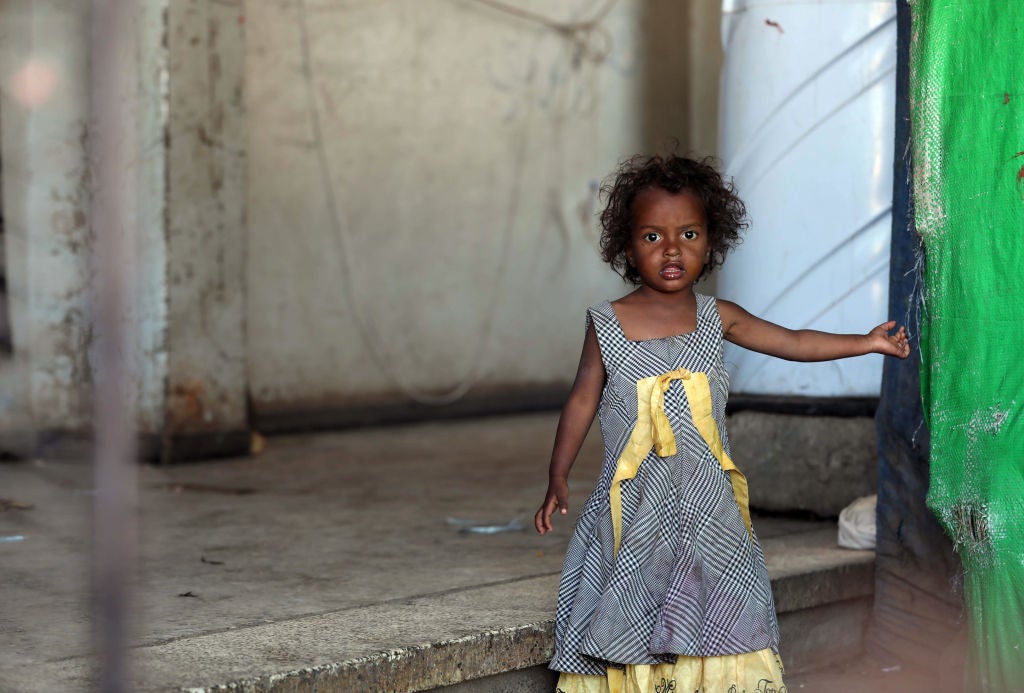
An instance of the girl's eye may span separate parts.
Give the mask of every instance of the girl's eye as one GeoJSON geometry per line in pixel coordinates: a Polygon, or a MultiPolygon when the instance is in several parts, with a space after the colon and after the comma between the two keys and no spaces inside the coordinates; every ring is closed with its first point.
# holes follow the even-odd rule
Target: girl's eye
{"type": "Polygon", "coordinates": [[[687,230],[683,232],[683,237],[688,240],[692,240],[698,237],[697,231],[692,230],[687,230]]]}
{"type": "Polygon", "coordinates": [[[649,232],[644,235],[644,240],[651,242],[657,242],[660,238],[660,234],[653,232],[649,232]]]}

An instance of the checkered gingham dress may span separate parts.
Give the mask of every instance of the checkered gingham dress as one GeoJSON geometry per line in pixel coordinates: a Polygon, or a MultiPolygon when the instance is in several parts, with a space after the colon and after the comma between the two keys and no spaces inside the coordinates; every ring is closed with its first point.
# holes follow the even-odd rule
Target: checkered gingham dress
{"type": "Polygon", "coordinates": [[[744,525],[728,475],[695,428],[681,381],[672,382],[665,395],[665,410],[677,442],[678,454],[663,458],[650,450],[632,479],[621,481],[622,529],[620,550],[615,554],[609,491],[615,468],[637,420],[637,381],[681,368],[706,373],[710,384],[713,414],[726,450],[725,410],[729,381],[722,359],[722,327],[715,298],[697,294],[698,326],[691,334],[634,342],[626,339],[611,305],[606,301],[588,310],[587,323],[593,321],[607,378],[598,411],[605,448],[603,469],[596,489],[583,506],[564,562],[558,597],[555,652],[550,667],[563,672],[604,675],[608,666],[673,662],[676,655],[707,656],[747,653],[769,648],[777,652],[779,634],[769,578],[760,544],[744,525]]]}

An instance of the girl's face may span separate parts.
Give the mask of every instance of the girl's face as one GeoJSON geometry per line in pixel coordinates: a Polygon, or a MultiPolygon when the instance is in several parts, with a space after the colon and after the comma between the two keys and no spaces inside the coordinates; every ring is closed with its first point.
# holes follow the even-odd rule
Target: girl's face
{"type": "Polygon", "coordinates": [[[646,188],[637,193],[633,203],[634,224],[630,246],[626,252],[629,263],[638,271],[643,285],[660,292],[669,293],[689,291],[709,261],[711,249],[708,240],[706,219],[702,203],[694,194],[688,191],[672,194],[660,188],[646,188]]]}

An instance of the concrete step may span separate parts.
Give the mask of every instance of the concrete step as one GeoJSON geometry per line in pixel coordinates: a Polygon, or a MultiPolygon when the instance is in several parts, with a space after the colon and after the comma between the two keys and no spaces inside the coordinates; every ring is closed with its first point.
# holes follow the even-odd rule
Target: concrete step
{"type": "MultiPolygon", "coordinates": [[[[765,539],[764,545],[778,611],[781,635],[781,650],[788,678],[855,659],[863,652],[863,639],[872,604],[874,573],[874,553],[869,551],[849,551],[836,548],[836,532],[834,526],[765,539]]],[[[553,691],[557,675],[545,666],[553,648],[553,621],[543,623],[546,640],[537,644],[543,651],[540,663],[517,670],[500,672],[457,684],[425,689],[448,693],[531,693],[537,691],[553,691]]]]}
{"type": "MultiPolygon", "coordinates": [[[[449,693],[553,690],[553,674],[544,666],[552,654],[554,624],[551,616],[559,575],[547,574],[418,597],[175,640],[134,649],[135,667],[146,672],[143,690],[183,690],[206,693],[227,691],[280,693],[373,691],[406,692],[442,689],[449,693]],[[196,670],[220,672],[220,678],[182,687],[196,670]]],[[[763,539],[780,619],[782,654],[789,674],[820,667],[859,655],[873,588],[874,553],[835,549],[835,528],[813,523],[814,530],[763,539]]],[[[36,665],[33,676],[56,685],[90,679],[91,658],[79,657],[36,665]]]]}

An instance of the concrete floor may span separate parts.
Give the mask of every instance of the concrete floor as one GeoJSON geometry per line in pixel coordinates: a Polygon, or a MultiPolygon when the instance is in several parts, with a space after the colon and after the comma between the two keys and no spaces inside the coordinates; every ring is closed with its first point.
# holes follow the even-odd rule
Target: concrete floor
{"type": "MultiPolygon", "coordinates": [[[[364,657],[392,648],[550,618],[554,607],[552,590],[572,523],[565,519],[544,538],[531,530],[493,534],[462,534],[450,520],[504,524],[516,519],[528,524],[546,489],[547,458],[558,417],[545,414],[272,438],[257,457],[140,470],[140,557],[133,630],[135,675],[131,690],[160,690],[205,685],[327,661],[364,657]]],[[[0,463],[0,497],[34,505],[0,512],[0,569],[4,593],[0,617],[0,691],[82,690],[91,687],[89,570],[92,479],[87,462],[34,460],[0,463]]],[[[572,476],[572,499],[578,508],[597,477],[601,454],[599,437],[591,433],[572,476]]],[[[866,672],[832,671],[827,680],[790,681],[790,689],[845,691],[841,681],[870,680],[866,672]]],[[[757,524],[761,538],[809,530],[796,521],[763,519],[757,524]]]]}
{"type": "Polygon", "coordinates": [[[869,658],[863,658],[846,664],[787,678],[787,687],[790,692],[804,691],[814,693],[963,693],[963,688],[959,681],[941,681],[935,672],[893,661],[885,661],[869,658]]]}

